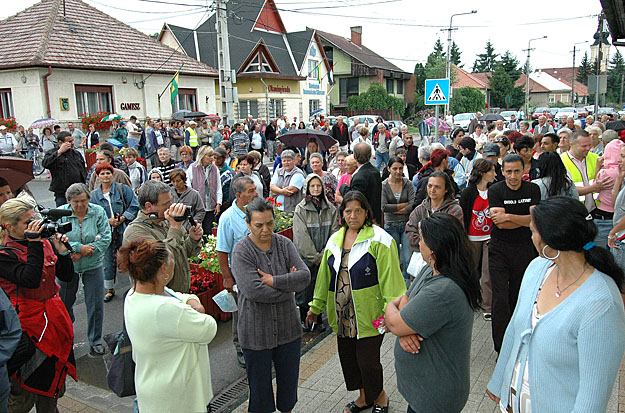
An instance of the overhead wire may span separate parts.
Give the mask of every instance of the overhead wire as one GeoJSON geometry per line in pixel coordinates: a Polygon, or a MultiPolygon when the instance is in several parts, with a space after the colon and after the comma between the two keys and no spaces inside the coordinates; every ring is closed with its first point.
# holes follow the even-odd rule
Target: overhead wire
{"type": "MultiPolygon", "coordinates": [[[[137,10],[133,10],[125,8],[113,6],[93,0],[86,0],[87,2],[95,4],[112,9],[119,10],[132,13],[151,14],[172,14],[181,12],[183,10],[169,11],[155,11],[137,10]]],[[[195,5],[198,7],[195,10],[206,8],[208,6],[200,5],[195,5]]],[[[189,12],[188,8],[185,12],[189,12]]]]}

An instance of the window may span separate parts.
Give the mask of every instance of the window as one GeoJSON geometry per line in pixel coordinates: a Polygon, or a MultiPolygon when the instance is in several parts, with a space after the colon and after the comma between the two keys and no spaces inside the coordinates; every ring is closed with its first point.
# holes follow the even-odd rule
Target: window
{"type": "Polygon", "coordinates": [[[394,79],[390,78],[391,79],[386,79],[386,87],[387,93],[392,94],[394,93],[394,79]]]}
{"type": "Polygon", "coordinates": [[[196,90],[192,89],[178,88],[178,95],[174,103],[173,112],[184,110],[197,111],[197,105],[196,90]]]}
{"type": "Polygon", "coordinates": [[[555,103],[555,94],[549,94],[548,101],[550,103],[555,103]]]}
{"type": "Polygon", "coordinates": [[[10,89],[0,89],[0,117],[5,119],[14,116],[14,113],[12,99],[12,94],[10,89]]]}
{"type": "Polygon", "coordinates": [[[561,94],[561,96],[560,101],[564,103],[568,103],[569,101],[569,97],[570,97],[568,93],[566,94],[561,94]]]}
{"type": "Polygon", "coordinates": [[[309,115],[311,115],[314,111],[318,110],[320,105],[320,101],[317,99],[312,99],[310,100],[309,101],[309,115]]]}
{"type": "Polygon", "coordinates": [[[283,100],[281,99],[270,99],[269,102],[269,118],[275,118],[284,114],[283,107],[283,100]]]}
{"type": "Polygon", "coordinates": [[[259,117],[258,110],[258,100],[239,100],[239,118],[244,119],[251,115],[255,119],[259,117]]]}
{"type": "Polygon", "coordinates": [[[102,111],[112,113],[114,108],[112,96],[112,86],[80,85],[75,85],[76,101],[77,110],[79,114],[86,113],[96,113],[102,111]]]}
{"type": "Polygon", "coordinates": [[[328,46],[324,46],[323,49],[327,60],[330,67],[333,67],[334,62],[333,61],[333,48],[328,46]]]}
{"type": "Polygon", "coordinates": [[[340,103],[343,104],[347,103],[347,99],[351,96],[359,94],[359,86],[357,77],[353,77],[349,78],[343,78],[339,79],[340,99],[340,103]]]}
{"type": "Polygon", "coordinates": [[[259,52],[250,62],[243,72],[267,72],[271,73],[276,72],[272,68],[267,59],[262,52],[259,52]]]}
{"type": "Polygon", "coordinates": [[[319,62],[317,61],[312,60],[308,60],[308,73],[307,75],[308,79],[313,79],[317,80],[318,79],[319,67],[319,62]]]}
{"type": "Polygon", "coordinates": [[[396,93],[399,94],[403,94],[403,81],[402,79],[398,79],[397,82],[397,89],[396,93]]]}

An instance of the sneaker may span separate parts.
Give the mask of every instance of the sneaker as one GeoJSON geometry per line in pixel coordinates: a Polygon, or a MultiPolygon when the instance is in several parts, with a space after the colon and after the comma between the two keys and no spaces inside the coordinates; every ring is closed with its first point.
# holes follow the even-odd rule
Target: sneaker
{"type": "Polygon", "coordinates": [[[92,355],[103,356],[105,353],[106,352],[104,346],[101,344],[96,344],[95,346],[91,346],[90,349],[90,354],[92,355]]]}
{"type": "Polygon", "coordinates": [[[309,326],[308,326],[304,320],[303,322],[302,320],[301,325],[303,332],[309,332],[310,330],[309,326]]]}
{"type": "Polygon", "coordinates": [[[238,352],[237,355],[237,361],[239,365],[241,368],[245,368],[246,366],[246,364],[244,356],[242,352],[238,352]]]}
{"type": "Polygon", "coordinates": [[[324,323],[320,323],[315,326],[315,332],[319,332],[320,333],[325,331],[326,329],[326,325],[324,323]]]}
{"type": "Polygon", "coordinates": [[[486,321],[490,321],[492,320],[492,316],[491,313],[483,313],[483,319],[486,321]]]}

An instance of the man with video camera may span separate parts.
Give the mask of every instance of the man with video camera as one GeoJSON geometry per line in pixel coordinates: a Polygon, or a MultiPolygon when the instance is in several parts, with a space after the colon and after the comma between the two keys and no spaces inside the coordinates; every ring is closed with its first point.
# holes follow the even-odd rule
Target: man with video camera
{"type": "Polygon", "coordinates": [[[173,204],[169,185],[159,181],[146,181],[138,190],[138,199],[141,210],[138,214],[136,219],[129,224],[124,233],[124,245],[129,245],[134,239],[141,238],[160,240],[166,244],[173,255],[175,261],[174,274],[167,287],[179,292],[188,293],[190,288],[190,268],[187,259],[200,253],[201,247],[201,241],[203,233],[201,223],[195,223],[187,233],[182,226],[183,221],[187,219],[188,209],[184,204],[173,204]]]}

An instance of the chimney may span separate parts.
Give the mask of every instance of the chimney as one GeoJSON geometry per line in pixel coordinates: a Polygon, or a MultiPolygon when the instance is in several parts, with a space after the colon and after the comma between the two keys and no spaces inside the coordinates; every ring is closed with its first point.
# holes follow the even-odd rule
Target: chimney
{"type": "Polygon", "coordinates": [[[360,47],[361,47],[362,43],[361,38],[362,40],[362,26],[355,26],[350,28],[351,32],[351,42],[360,47]]]}

